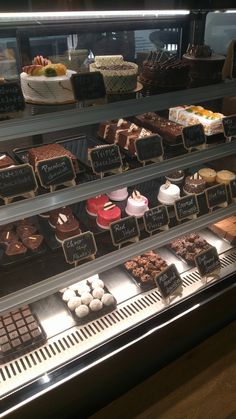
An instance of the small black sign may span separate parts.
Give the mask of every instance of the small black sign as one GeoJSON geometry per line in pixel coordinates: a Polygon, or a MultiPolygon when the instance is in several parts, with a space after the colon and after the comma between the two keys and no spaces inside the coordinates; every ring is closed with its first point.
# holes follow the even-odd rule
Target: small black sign
{"type": "Polygon", "coordinates": [[[236,115],[230,115],[232,116],[224,117],[222,120],[224,132],[225,137],[229,137],[236,136],[236,115]]]}
{"type": "Polygon", "coordinates": [[[75,174],[73,166],[71,159],[67,156],[61,156],[63,157],[58,157],[37,162],[36,168],[40,181],[41,185],[46,188],[52,186],[60,185],[67,182],[73,181],[75,178],[75,174]]]}
{"type": "Polygon", "coordinates": [[[134,240],[132,239],[136,239],[139,237],[140,233],[137,220],[135,216],[131,216],[122,219],[118,221],[111,223],[110,227],[110,231],[112,239],[114,245],[118,246],[122,244],[134,240]]]}
{"type": "Polygon", "coordinates": [[[206,143],[206,137],[204,132],[204,128],[202,124],[195,124],[197,125],[188,126],[183,128],[182,131],[182,136],[184,145],[186,149],[189,149],[197,147],[206,143]]]}
{"type": "Polygon", "coordinates": [[[28,164],[23,164],[25,165],[20,165],[0,170],[0,196],[3,198],[7,198],[16,197],[36,190],[38,186],[32,166],[28,164]]]}
{"type": "Polygon", "coordinates": [[[208,249],[198,254],[195,258],[195,262],[200,275],[203,277],[209,275],[220,268],[221,264],[220,263],[219,256],[215,247],[211,247],[208,249]]]}
{"type": "Polygon", "coordinates": [[[167,298],[177,290],[182,284],[182,280],[176,267],[174,264],[172,264],[169,266],[158,275],[156,276],[155,281],[160,290],[161,293],[164,298],[167,298]]]}
{"type": "Polygon", "coordinates": [[[205,191],[207,202],[207,204],[210,209],[216,207],[216,206],[220,206],[223,204],[227,204],[227,192],[225,184],[219,184],[206,189],[205,191]]]}
{"type": "Polygon", "coordinates": [[[230,189],[231,197],[232,199],[236,199],[236,179],[235,179],[231,181],[229,187],[230,185],[230,189]]]}
{"type": "Polygon", "coordinates": [[[92,168],[95,174],[110,172],[109,171],[120,168],[122,165],[122,160],[119,148],[117,145],[113,144],[114,145],[107,145],[96,147],[90,150],[89,153],[89,157],[91,161],[92,168]]]}
{"type": "Polygon", "coordinates": [[[162,138],[157,134],[152,136],[142,138],[138,138],[135,142],[135,147],[138,160],[142,162],[151,161],[158,158],[162,157],[164,153],[162,141],[162,138]]]}
{"type": "Polygon", "coordinates": [[[65,257],[67,262],[71,264],[75,263],[76,262],[90,257],[95,255],[97,251],[96,243],[94,237],[94,235],[89,231],[84,233],[83,233],[73,237],[67,239],[62,242],[62,245],[65,257]]]}
{"type": "Polygon", "coordinates": [[[175,210],[177,219],[180,221],[184,219],[192,216],[198,214],[199,210],[197,199],[195,194],[191,194],[191,195],[186,196],[175,201],[175,210]]]}
{"type": "Polygon", "coordinates": [[[71,77],[71,81],[75,98],[78,101],[90,100],[95,99],[103,98],[106,94],[103,76],[100,72],[88,72],[84,73],[73,74],[71,77]]]}
{"type": "Polygon", "coordinates": [[[25,107],[24,97],[23,96],[21,88],[19,83],[14,82],[6,82],[2,84],[0,84],[0,113],[7,113],[23,111],[25,107]]]}
{"type": "Polygon", "coordinates": [[[144,222],[145,228],[148,233],[150,233],[159,229],[165,226],[168,226],[169,222],[169,218],[168,214],[167,209],[164,205],[160,205],[149,210],[144,213],[144,222]]]}

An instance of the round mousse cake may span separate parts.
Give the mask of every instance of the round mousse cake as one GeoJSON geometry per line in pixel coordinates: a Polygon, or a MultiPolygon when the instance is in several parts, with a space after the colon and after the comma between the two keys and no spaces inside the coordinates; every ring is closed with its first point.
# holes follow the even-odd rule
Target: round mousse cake
{"type": "Polygon", "coordinates": [[[158,201],[162,204],[169,205],[173,205],[175,201],[179,199],[180,197],[180,189],[177,185],[171,184],[168,180],[165,184],[161,185],[158,195],[158,201]]]}
{"type": "Polygon", "coordinates": [[[125,200],[128,196],[128,192],[127,187],[126,187],[108,193],[108,196],[111,200],[116,201],[121,201],[125,200]]]}
{"type": "Polygon", "coordinates": [[[199,174],[205,182],[211,184],[215,182],[216,178],[216,171],[214,169],[208,168],[203,168],[198,171],[199,174]]]}
{"type": "Polygon", "coordinates": [[[236,178],[235,174],[233,172],[226,170],[220,170],[222,171],[218,171],[216,175],[216,182],[219,183],[223,183],[227,185],[233,180],[236,178]]]}
{"type": "Polygon", "coordinates": [[[98,210],[97,218],[96,221],[99,227],[103,229],[109,229],[110,224],[115,221],[117,221],[122,218],[121,217],[121,209],[111,202],[107,202],[103,207],[98,210]]]}
{"type": "Polygon", "coordinates": [[[135,216],[138,218],[142,217],[147,210],[149,209],[148,206],[148,199],[144,196],[142,196],[139,192],[135,190],[132,194],[128,199],[127,201],[127,205],[125,209],[126,213],[130,216],[135,216]]]}
{"type": "Polygon", "coordinates": [[[56,226],[56,230],[55,234],[56,238],[60,243],[64,240],[66,239],[77,235],[80,234],[80,229],[78,221],[77,221],[73,215],[68,217],[67,216],[63,214],[59,214],[58,220],[56,226]]]}
{"type": "Polygon", "coordinates": [[[56,223],[57,225],[59,215],[62,214],[63,214],[68,217],[72,216],[72,211],[70,207],[62,207],[51,211],[49,217],[49,224],[50,224],[52,228],[56,228],[56,223]]]}
{"type": "Polygon", "coordinates": [[[188,176],[185,180],[185,183],[183,189],[185,194],[198,194],[204,192],[204,191],[206,187],[206,183],[203,179],[199,174],[200,173],[196,173],[192,176],[188,176]]]}
{"type": "Polygon", "coordinates": [[[88,199],[86,205],[86,210],[89,215],[94,216],[96,217],[98,213],[98,210],[103,208],[105,204],[109,202],[109,198],[105,195],[100,195],[93,198],[88,199]]]}
{"type": "Polygon", "coordinates": [[[169,173],[165,176],[166,180],[170,181],[171,183],[179,185],[180,184],[181,184],[184,179],[184,171],[182,170],[177,170],[170,173],[169,173]]]}
{"type": "Polygon", "coordinates": [[[59,104],[74,103],[75,100],[70,79],[72,75],[76,73],[75,71],[67,70],[66,66],[60,63],[54,64],[41,56],[38,56],[33,59],[33,64],[28,66],[23,67],[23,71],[20,76],[21,86],[24,97],[26,102],[36,104],[59,104]]]}

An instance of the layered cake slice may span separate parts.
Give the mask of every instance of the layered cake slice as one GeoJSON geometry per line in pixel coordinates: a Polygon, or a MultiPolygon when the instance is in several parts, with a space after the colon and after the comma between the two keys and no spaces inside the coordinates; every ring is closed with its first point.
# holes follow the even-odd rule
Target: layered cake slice
{"type": "Polygon", "coordinates": [[[76,156],[59,144],[49,144],[47,145],[46,145],[29,149],[29,162],[33,167],[35,170],[37,162],[41,160],[47,160],[47,159],[59,157],[66,156],[70,158],[74,167],[76,174],[79,170],[77,158],[76,156]]]}
{"type": "Polygon", "coordinates": [[[134,117],[134,121],[136,124],[162,136],[165,140],[173,144],[182,142],[182,125],[164,118],[153,112],[150,112],[140,115],[134,117]]]}
{"type": "Polygon", "coordinates": [[[236,216],[232,216],[213,224],[209,225],[209,229],[211,230],[221,238],[225,239],[233,245],[235,245],[236,243],[236,216]]]}

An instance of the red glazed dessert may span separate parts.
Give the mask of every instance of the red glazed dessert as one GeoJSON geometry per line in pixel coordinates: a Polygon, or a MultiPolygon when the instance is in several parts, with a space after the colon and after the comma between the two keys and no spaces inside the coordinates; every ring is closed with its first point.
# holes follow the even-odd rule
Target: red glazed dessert
{"type": "Polygon", "coordinates": [[[121,211],[119,207],[118,207],[114,204],[110,202],[109,202],[104,205],[104,207],[98,210],[97,220],[96,221],[99,227],[103,229],[109,229],[110,224],[115,221],[117,221],[122,218],[121,217],[121,211]]]}
{"type": "Polygon", "coordinates": [[[105,195],[100,195],[93,198],[88,199],[86,205],[86,209],[88,214],[92,216],[97,216],[99,208],[100,209],[102,209],[105,204],[109,202],[109,198],[105,195]]]}
{"type": "Polygon", "coordinates": [[[80,234],[80,230],[78,221],[77,221],[73,215],[72,215],[68,217],[67,216],[63,214],[59,214],[58,220],[56,226],[56,231],[55,236],[56,234],[56,239],[61,243],[62,241],[66,239],[77,235],[80,234]]]}
{"type": "Polygon", "coordinates": [[[68,217],[73,216],[72,211],[70,207],[60,207],[62,208],[58,208],[52,211],[50,211],[49,221],[49,225],[50,223],[51,227],[56,228],[56,225],[58,220],[59,214],[63,214],[68,217]]]}

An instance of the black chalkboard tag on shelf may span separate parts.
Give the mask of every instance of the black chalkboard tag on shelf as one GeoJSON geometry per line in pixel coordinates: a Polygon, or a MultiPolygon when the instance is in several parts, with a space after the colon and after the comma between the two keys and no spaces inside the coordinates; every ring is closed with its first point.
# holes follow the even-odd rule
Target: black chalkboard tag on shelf
{"type": "Polygon", "coordinates": [[[97,248],[94,236],[92,232],[88,231],[75,236],[74,236],[63,241],[62,245],[64,253],[67,263],[71,264],[75,264],[76,267],[79,262],[88,259],[94,259],[97,252],[97,248]]]}
{"type": "Polygon", "coordinates": [[[3,82],[1,83],[0,84],[0,113],[8,114],[23,111],[25,107],[25,103],[20,84],[15,82],[3,82]]]}
{"type": "Polygon", "coordinates": [[[210,277],[219,277],[220,272],[220,268],[221,266],[219,256],[216,248],[212,246],[208,249],[200,253],[196,256],[195,257],[195,262],[199,273],[202,278],[205,278],[205,282],[207,282],[207,278],[210,277]]]}
{"type": "Polygon", "coordinates": [[[71,81],[74,94],[76,100],[81,101],[97,99],[104,98],[106,93],[103,76],[100,72],[87,72],[83,73],[73,74],[71,77],[71,81]]]}
{"type": "Polygon", "coordinates": [[[178,271],[177,271],[176,265],[172,264],[169,266],[159,274],[156,276],[155,281],[164,299],[168,299],[169,304],[170,302],[170,296],[173,294],[181,294],[182,292],[182,280],[178,271]]]}
{"type": "Polygon", "coordinates": [[[222,120],[223,128],[225,137],[226,137],[227,142],[230,142],[232,137],[236,136],[236,115],[232,115],[230,116],[224,117],[222,120]]]}
{"type": "Polygon", "coordinates": [[[32,167],[28,164],[24,164],[6,168],[0,170],[0,196],[4,201],[5,205],[11,203],[14,198],[22,196],[22,197],[27,198],[34,197],[36,191],[38,187],[35,175],[32,167]]]}
{"type": "Polygon", "coordinates": [[[134,216],[129,216],[118,221],[112,222],[110,225],[110,232],[114,246],[118,246],[120,248],[124,243],[131,242],[136,242],[139,240],[140,232],[137,220],[138,219],[134,216]]]}
{"type": "Polygon", "coordinates": [[[118,146],[114,144],[111,145],[104,145],[93,148],[89,150],[89,159],[91,162],[92,169],[95,174],[100,174],[101,176],[105,173],[110,172],[122,172],[122,158],[120,152],[120,150],[118,146]]]}
{"type": "Polygon", "coordinates": [[[230,190],[231,198],[233,202],[236,202],[236,179],[235,179],[231,181],[230,182],[229,186],[230,190]]]}
{"type": "Polygon", "coordinates": [[[222,207],[224,208],[228,206],[227,197],[227,190],[225,184],[220,184],[207,188],[205,191],[207,203],[208,208],[211,210],[216,207],[222,207]]]}
{"type": "Polygon", "coordinates": [[[155,207],[145,212],[143,218],[144,218],[144,222],[145,230],[149,233],[151,234],[157,230],[165,230],[169,229],[169,217],[167,209],[164,205],[160,205],[160,206],[155,207]]]}
{"type": "Polygon", "coordinates": [[[186,219],[194,219],[196,218],[198,213],[199,213],[199,208],[196,196],[195,194],[191,194],[186,196],[175,201],[174,206],[177,220],[180,221],[186,219]]]}
{"type": "Polygon", "coordinates": [[[201,124],[195,124],[197,125],[186,126],[188,127],[183,127],[182,132],[183,143],[185,148],[189,151],[193,149],[204,149],[206,146],[206,138],[203,125],[201,124]]]}
{"type": "Polygon", "coordinates": [[[140,162],[144,163],[144,164],[149,161],[155,162],[162,161],[164,152],[163,147],[162,139],[158,134],[147,137],[139,138],[135,141],[135,147],[137,158],[140,162]]]}
{"type": "Polygon", "coordinates": [[[67,156],[60,156],[62,157],[57,157],[49,159],[38,161],[36,165],[36,171],[40,181],[41,185],[45,188],[50,188],[51,191],[54,191],[58,185],[72,186],[75,185],[75,177],[76,177],[73,165],[71,159],[67,156]]]}

